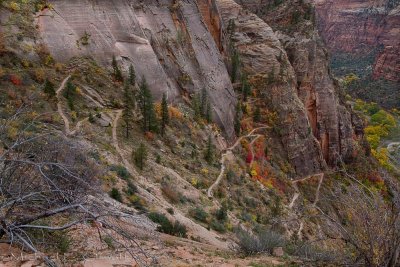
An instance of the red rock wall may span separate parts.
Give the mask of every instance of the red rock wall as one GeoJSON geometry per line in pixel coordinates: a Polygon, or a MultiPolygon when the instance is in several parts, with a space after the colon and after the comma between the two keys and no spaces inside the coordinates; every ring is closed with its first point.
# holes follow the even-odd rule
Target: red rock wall
{"type": "Polygon", "coordinates": [[[319,30],[327,46],[331,52],[336,53],[344,52],[349,53],[360,54],[378,48],[383,47],[382,51],[378,54],[373,70],[374,78],[383,78],[394,81],[400,81],[400,63],[399,59],[400,49],[400,7],[388,7],[388,1],[381,0],[379,1],[371,0],[316,0],[317,19],[319,30]]]}

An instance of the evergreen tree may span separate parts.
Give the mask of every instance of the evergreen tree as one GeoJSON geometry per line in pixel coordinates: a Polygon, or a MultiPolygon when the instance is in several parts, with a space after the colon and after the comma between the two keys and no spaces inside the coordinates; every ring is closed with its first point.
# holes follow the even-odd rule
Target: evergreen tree
{"type": "Polygon", "coordinates": [[[261,107],[257,106],[254,112],[253,117],[253,121],[256,122],[260,122],[261,120],[261,113],[260,108],[261,107]]]}
{"type": "Polygon", "coordinates": [[[143,129],[145,132],[149,131],[154,132],[158,132],[158,125],[157,118],[155,112],[152,94],[144,77],[142,77],[142,80],[140,84],[139,99],[140,107],[142,112],[143,120],[143,129]]]}
{"type": "Polygon", "coordinates": [[[139,169],[139,170],[143,170],[145,165],[146,160],[148,155],[147,150],[144,144],[142,143],[137,147],[139,148],[132,152],[132,158],[135,164],[139,169]]]}
{"type": "Polygon", "coordinates": [[[199,121],[201,118],[202,117],[201,112],[201,101],[199,96],[200,95],[196,93],[193,97],[192,100],[192,107],[194,111],[194,114],[195,120],[199,121]]]}
{"type": "Polygon", "coordinates": [[[121,71],[116,60],[115,56],[113,56],[112,61],[113,73],[115,80],[122,82],[123,80],[122,72],[121,71]]]}
{"type": "Polygon", "coordinates": [[[45,81],[44,88],[44,92],[49,98],[53,98],[56,94],[53,83],[51,82],[47,79],[45,81]]]}
{"type": "Polygon", "coordinates": [[[246,75],[242,75],[242,89],[243,101],[246,102],[248,97],[251,93],[251,87],[248,81],[248,79],[246,75]]]}
{"type": "Polygon", "coordinates": [[[212,142],[211,133],[208,138],[207,146],[204,157],[208,164],[211,164],[213,160],[213,146],[212,142]]]}
{"type": "Polygon", "coordinates": [[[136,75],[133,65],[130,65],[129,70],[129,81],[130,85],[134,86],[136,82],[136,75]]]}
{"type": "Polygon", "coordinates": [[[232,83],[236,82],[237,76],[239,70],[240,64],[240,57],[238,52],[235,48],[231,56],[231,62],[232,66],[231,75],[231,79],[232,83]]]}
{"type": "Polygon", "coordinates": [[[207,92],[205,88],[203,88],[201,92],[201,104],[200,109],[201,107],[201,113],[202,117],[205,117],[206,116],[208,100],[208,96],[207,92]]]}
{"type": "Polygon", "coordinates": [[[63,94],[63,95],[67,100],[68,105],[71,110],[74,110],[74,100],[76,92],[76,88],[72,83],[71,81],[68,81],[66,85],[66,88],[63,94]]]}
{"type": "Polygon", "coordinates": [[[211,123],[212,121],[212,109],[211,102],[210,104],[208,100],[207,102],[207,106],[206,111],[205,118],[208,123],[211,123]]]}
{"type": "Polygon", "coordinates": [[[164,135],[165,133],[165,129],[169,122],[169,113],[167,100],[166,95],[164,92],[161,104],[161,134],[164,135]]]}
{"type": "Polygon", "coordinates": [[[94,123],[95,121],[93,114],[90,112],[89,115],[89,119],[88,119],[90,123],[94,123]]]}
{"type": "Polygon", "coordinates": [[[135,99],[133,91],[132,91],[128,82],[125,82],[124,89],[124,108],[122,116],[123,120],[125,124],[126,136],[126,138],[129,138],[129,132],[131,128],[131,122],[133,118],[133,111],[135,107],[135,99]]]}
{"type": "Polygon", "coordinates": [[[236,111],[234,121],[234,127],[236,135],[239,136],[241,131],[241,102],[238,102],[236,106],[236,111]]]}

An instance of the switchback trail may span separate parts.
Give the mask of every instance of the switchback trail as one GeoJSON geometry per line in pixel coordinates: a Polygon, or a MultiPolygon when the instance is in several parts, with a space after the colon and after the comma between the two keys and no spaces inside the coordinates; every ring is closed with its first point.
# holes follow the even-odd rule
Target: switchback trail
{"type": "Polygon", "coordinates": [[[256,140],[262,136],[262,135],[257,134],[256,136],[254,133],[259,130],[263,129],[267,129],[270,127],[266,126],[262,126],[254,129],[248,134],[243,136],[239,138],[238,139],[231,147],[227,148],[226,152],[222,154],[220,162],[221,164],[221,168],[220,173],[215,182],[208,188],[207,192],[207,196],[210,198],[214,197],[213,196],[213,190],[221,181],[223,177],[226,168],[225,163],[226,159],[228,155],[233,155],[232,151],[236,146],[240,144],[241,140],[245,138],[255,137],[250,144],[251,148],[251,152],[253,156],[254,154],[253,149],[253,145],[256,140]]]}

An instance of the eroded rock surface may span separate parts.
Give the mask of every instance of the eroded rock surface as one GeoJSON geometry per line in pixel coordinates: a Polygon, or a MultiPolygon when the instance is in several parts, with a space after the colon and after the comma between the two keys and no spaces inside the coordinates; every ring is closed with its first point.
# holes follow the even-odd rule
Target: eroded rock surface
{"type": "Polygon", "coordinates": [[[296,80],[295,73],[287,57],[284,49],[271,28],[261,19],[249,11],[244,9],[232,0],[219,0],[217,1],[225,26],[229,25],[229,21],[235,20],[235,31],[232,37],[233,42],[240,55],[241,61],[243,65],[243,71],[249,74],[252,80],[256,80],[257,87],[262,91],[263,99],[266,105],[273,108],[277,113],[279,117],[282,142],[284,144],[288,158],[298,174],[303,175],[319,172],[324,168],[324,162],[318,142],[314,137],[310,129],[310,125],[304,105],[298,96],[296,88],[296,80]],[[275,75],[276,82],[269,85],[266,81],[271,72],[275,75]]]}
{"type": "Polygon", "coordinates": [[[293,25],[292,17],[294,12],[298,10],[308,11],[308,9],[312,10],[312,5],[306,2],[302,3],[284,4],[275,7],[271,7],[271,1],[246,1],[236,0],[244,7],[251,11],[256,13],[276,30],[275,34],[282,44],[290,62],[288,64],[293,68],[294,74],[293,78],[296,82],[294,91],[304,105],[313,134],[317,139],[324,158],[329,165],[334,166],[340,158],[346,160],[351,159],[355,153],[353,122],[354,118],[349,107],[345,107],[339,96],[339,87],[331,76],[328,65],[329,59],[323,43],[316,30],[312,20],[312,11],[309,19],[293,25]],[[281,32],[280,29],[285,29],[285,32],[281,32]]]}

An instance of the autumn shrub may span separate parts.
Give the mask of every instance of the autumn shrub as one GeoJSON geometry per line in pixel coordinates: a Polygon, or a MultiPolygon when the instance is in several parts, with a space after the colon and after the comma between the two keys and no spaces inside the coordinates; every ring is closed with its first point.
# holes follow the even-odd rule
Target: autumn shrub
{"type": "Polygon", "coordinates": [[[18,76],[14,74],[10,75],[10,82],[15,85],[18,86],[20,86],[22,83],[21,78],[18,76]]]}

